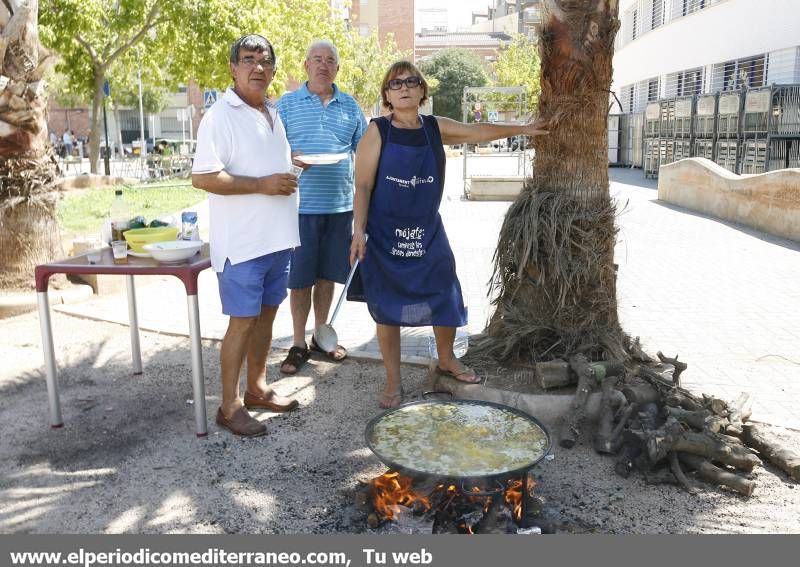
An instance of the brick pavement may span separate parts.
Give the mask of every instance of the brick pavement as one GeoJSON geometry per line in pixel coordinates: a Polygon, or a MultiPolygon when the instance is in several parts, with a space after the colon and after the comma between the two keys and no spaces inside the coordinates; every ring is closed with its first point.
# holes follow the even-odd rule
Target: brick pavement
{"type": "MultiPolygon", "coordinates": [[[[754,419],[800,429],[800,412],[793,400],[800,399],[800,291],[797,276],[800,272],[800,245],[657,201],[655,182],[645,180],[640,170],[611,169],[613,197],[621,204],[620,231],[617,246],[619,310],[625,331],[641,338],[648,352],[662,351],[669,356],[677,354],[690,365],[683,379],[688,388],[732,400],[744,390],[754,397],[754,419]]],[[[462,201],[462,159],[448,159],[446,192],[441,211],[457,260],[459,275],[469,307],[469,332],[481,331],[490,313],[486,292],[497,235],[509,203],[462,201]]],[[[187,334],[185,299],[179,282],[167,279],[154,285],[143,282],[137,287],[141,328],[187,334]]],[[[350,349],[375,356],[378,352],[374,325],[362,303],[345,303],[335,323],[341,342],[350,349]]],[[[220,313],[215,276],[207,270],[200,278],[201,325],[204,337],[221,339],[228,321],[220,313]]],[[[124,323],[128,320],[125,305],[118,297],[105,297],[74,305],[58,306],[60,311],[124,323]]],[[[402,330],[402,352],[408,360],[429,356],[429,328],[402,330]]],[[[287,302],[280,309],[275,323],[274,344],[287,349],[291,342],[291,319],[287,302]]],[[[477,167],[491,171],[508,166],[507,159],[483,158],[477,167]]],[[[206,210],[199,208],[202,225],[206,210]]]]}

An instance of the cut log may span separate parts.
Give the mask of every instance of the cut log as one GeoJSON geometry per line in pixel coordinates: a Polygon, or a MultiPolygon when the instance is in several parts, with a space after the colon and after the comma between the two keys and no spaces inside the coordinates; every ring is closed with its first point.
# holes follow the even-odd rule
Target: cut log
{"type": "Polygon", "coordinates": [[[760,463],[759,458],[738,446],[732,446],[713,434],[687,431],[673,418],[669,418],[663,427],[657,430],[645,433],[648,456],[653,463],[657,463],[665,458],[670,451],[681,451],[693,454],[749,472],[760,463]]]}
{"type": "Polygon", "coordinates": [[[754,424],[744,424],[742,439],[746,445],[755,449],[765,458],[783,471],[790,477],[796,481],[800,481],[800,455],[791,450],[783,448],[778,440],[772,435],[761,429],[754,424]]]}
{"type": "Polygon", "coordinates": [[[725,429],[725,433],[730,435],[741,436],[743,430],[742,426],[750,417],[752,413],[752,403],[749,394],[743,392],[732,405],[729,406],[729,414],[728,419],[730,423],[725,429]]]}
{"type": "Polygon", "coordinates": [[[665,406],[665,410],[669,416],[673,417],[680,422],[700,431],[707,430],[714,433],[720,432],[728,424],[727,420],[713,414],[710,410],[688,411],[679,407],[665,406]]]}
{"type": "Polygon", "coordinates": [[[601,405],[601,411],[593,441],[593,445],[597,453],[613,454],[617,452],[621,444],[616,441],[614,437],[614,419],[619,406],[613,406],[614,400],[613,393],[619,378],[618,374],[604,377],[601,387],[602,398],[601,405]]]}
{"type": "Polygon", "coordinates": [[[698,400],[689,394],[679,389],[673,389],[666,394],[664,400],[667,405],[676,407],[680,407],[688,411],[702,411],[704,407],[701,401],[698,400]]]}
{"type": "Polygon", "coordinates": [[[642,382],[638,383],[630,384],[624,386],[621,390],[630,404],[643,405],[660,401],[661,397],[657,389],[648,383],[642,382]]]}
{"type": "Polygon", "coordinates": [[[657,351],[657,356],[662,363],[666,363],[670,364],[674,366],[673,382],[676,387],[681,387],[680,378],[680,374],[688,368],[687,364],[678,360],[678,354],[673,358],[667,357],[663,355],[661,351],[657,351]]]}
{"type": "Polygon", "coordinates": [[[681,468],[678,458],[677,453],[673,451],[669,455],[670,470],[674,475],[680,485],[690,494],[695,495],[698,493],[698,489],[691,484],[681,468]]]}
{"type": "Polygon", "coordinates": [[[569,363],[561,359],[557,359],[552,361],[537,363],[535,366],[535,373],[541,387],[546,390],[556,388],[569,386],[577,381],[577,376],[570,369],[569,363]]]}
{"type": "MultiPolygon", "coordinates": [[[[431,390],[440,390],[452,393],[455,398],[479,400],[499,403],[520,409],[537,418],[551,431],[555,431],[569,412],[572,405],[573,396],[565,395],[541,394],[529,394],[496,388],[488,387],[482,384],[468,384],[451,377],[437,375],[432,369],[428,385],[431,390]]],[[[586,419],[593,421],[598,418],[600,411],[602,394],[598,392],[590,395],[586,405],[586,419]]],[[[625,398],[621,391],[614,390],[615,406],[624,404],[625,398]]]]}
{"type": "Polygon", "coordinates": [[[595,374],[586,357],[581,353],[570,358],[570,366],[578,377],[578,384],[570,411],[560,428],[559,445],[565,448],[571,448],[576,444],[585,415],[585,406],[595,380],[595,374]]]}
{"type": "Polygon", "coordinates": [[[699,477],[705,481],[713,484],[725,486],[734,490],[747,497],[750,497],[755,487],[755,482],[741,477],[733,473],[724,470],[716,466],[699,456],[686,453],[678,453],[679,460],[698,472],[699,477]]]}

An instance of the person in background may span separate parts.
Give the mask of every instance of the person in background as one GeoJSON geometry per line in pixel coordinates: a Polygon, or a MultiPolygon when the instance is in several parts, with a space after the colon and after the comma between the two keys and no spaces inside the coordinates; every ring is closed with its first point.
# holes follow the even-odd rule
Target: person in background
{"type": "Polygon", "coordinates": [[[251,437],[266,434],[266,426],[248,413],[247,409],[265,409],[280,412],[296,409],[297,400],[278,395],[267,382],[266,362],[271,345],[273,322],[279,306],[285,297],[292,248],[299,245],[296,177],[289,173],[291,162],[290,150],[283,125],[274,107],[265,100],[265,93],[274,76],[276,57],[272,46],[263,36],[252,34],[238,39],[230,50],[230,69],[234,84],[205,114],[198,129],[197,148],[192,171],[193,186],[209,191],[211,264],[217,274],[223,311],[230,318],[220,351],[222,402],[216,417],[216,423],[238,435],[251,437]],[[245,395],[240,398],[239,377],[245,359],[247,363],[245,395]]]}
{"type": "MultiPolygon", "coordinates": [[[[353,155],[366,127],[364,116],[355,100],[340,90],[334,82],[339,69],[339,59],[336,47],[329,41],[319,40],[309,46],[304,64],[308,79],[298,90],[284,95],[278,102],[278,108],[286,129],[293,156],[304,154],[345,154],[344,159],[335,163],[310,166],[298,160],[293,162],[306,170],[299,179],[300,246],[294,250],[289,282],[293,329],[293,345],[281,366],[281,372],[294,375],[309,358],[309,349],[321,352],[312,334],[309,346],[306,342],[306,325],[313,302],[315,328],[326,323],[334,292],[334,282],[344,283],[348,273],[348,251],[352,229],[353,187],[353,155]]],[[[347,350],[338,344],[332,352],[322,353],[331,361],[340,362],[347,356],[347,350]]]]}
{"type": "Polygon", "coordinates": [[[428,84],[414,63],[399,61],[391,66],[383,78],[381,90],[382,102],[391,114],[372,120],[357,149],[353,235],[350,251],[351,264],[357,258],[361,261],[360,274],[368,309],[377,326],[377,335],[386,371],[386,384],[379,401],[380,408],[397,407],[403,399],[400,371],[400,326],[433,326],[438,354],[436,372],[468,383],[480,382],[479,376],[455,357],[453,350],[456,328],[467,324],[466,313],[454,258],[438,211],[444,187],[445,155],[443,144],[480,143],[520,134],[531,136],[547,134],[538,123],[506,125],[485,122],[465,124],[443,117],[419,115],[419,108],[428,98],[428,84]]]}
{"type": "Polygon", "coordinates": [[[72,134],[70,130],[65,130],[62,137],[62,140],[64,148],[64,158],[72,156],[73,148],[74,147],[72,134]]]}

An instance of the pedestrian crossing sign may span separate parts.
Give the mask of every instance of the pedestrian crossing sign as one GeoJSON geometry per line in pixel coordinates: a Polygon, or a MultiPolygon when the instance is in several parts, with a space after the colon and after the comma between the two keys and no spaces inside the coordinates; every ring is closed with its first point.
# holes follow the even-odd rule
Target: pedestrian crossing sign
{"type": "Polygon", "coordinates": [[[204,92],[204,107],[207,109],[211,107],[217,100],[218,96],[218,91],[214,90],[208,90],[204,92]]]}
{"type": "Polygon", "coordinates": [[[488,114],[488,121],[491,122],[497,122],[498,120],[498,112],[496,111],[489,111],[488,114]]]}

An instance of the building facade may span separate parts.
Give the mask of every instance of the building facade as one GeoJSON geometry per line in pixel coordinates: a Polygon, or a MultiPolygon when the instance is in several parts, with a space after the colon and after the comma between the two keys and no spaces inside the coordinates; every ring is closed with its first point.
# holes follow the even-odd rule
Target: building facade
{"type": "Polygon", "coordinates": [[[415,9],[414,0],[353,0],[349,11],[350,25],[358,29],[362,36],[366,36],[376,30],[380,39],[392,34],[399,50],[414,53],[415,29],[415,9]]]}
{"type": "Polygon", "coordinates": [[[643,112],[647,104],[660,99],[760,87],[775,84],[800,83],[800,3],[796,0],[620,0],[620,14],[621,26],[616,39],[612,88],[619,99],[623,113],[643,112]]]}
{"type": "Polygon", "coordinates": [[[503,32],[507,34],[519,33],[527,36],[533,40],[537,39],[541,22],[541,0],[494,0],[493,4],[487,6],[487,13],[472,13],[472,26],[462,31],[477,32],[503,32]]]}

